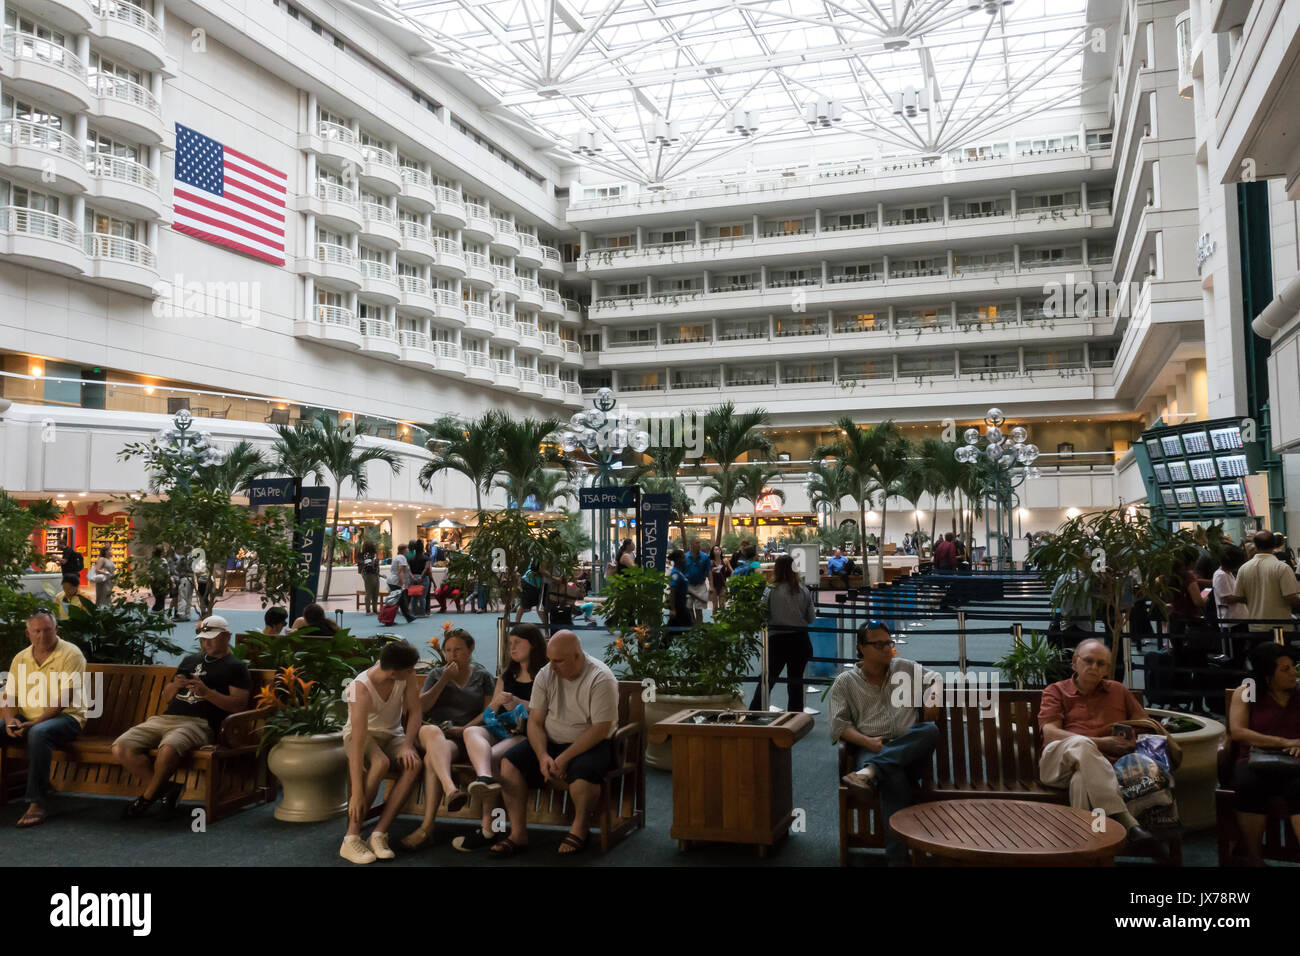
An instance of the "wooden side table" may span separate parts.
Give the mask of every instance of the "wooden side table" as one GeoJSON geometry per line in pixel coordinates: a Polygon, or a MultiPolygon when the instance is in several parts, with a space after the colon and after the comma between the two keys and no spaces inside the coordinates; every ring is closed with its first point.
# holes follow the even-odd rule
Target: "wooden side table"
{"type": "Polygon", "coordinates": [[[915,855],[923,851],[963,865],[1010,866],[1113,865],[1113,857],[1126,840],[1126,828],[1111,818],[1100,819],[1101,830],[1094,829],[1094,817],[1088,811],[1048,802],[995,799],[959,799],[916,804],[892,814],[888,826],[904,839],[915,855]]]}
{"type": "Polygon", "coordinates": [[[673,819],[670,834],[684,851],[694,841],[757,844],[761,856],[787,834],[793,818],[791,747],[813,729],[813,718],[801,713],[729,712],[749,719],[726,723],[700,723],[698,717],[718,714],[717,710],[681,710],[650,728],[649,741],[660,744],[671,737],[673,760],[673,819]]]}

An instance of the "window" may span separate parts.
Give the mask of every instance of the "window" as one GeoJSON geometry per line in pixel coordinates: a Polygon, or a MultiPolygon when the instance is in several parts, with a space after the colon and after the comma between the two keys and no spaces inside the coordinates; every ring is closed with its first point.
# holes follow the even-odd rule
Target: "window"
{"type": "Polygon", "coordinates": [[[992,216],[996,214],[996,200],[977,200],[979,201],[966,202],[965,207],[964,214],[966,218],[976,218],[992,216]]]}
{"type": "Polygon", "coordinates": [[[118,141],[103,135],[92,129],[87,134],[87,151],[93,154],[117,157],[133,161],[140,162],[140,149],[135,144],[118,141]]]}
{"type": "Polygon", "coordinates": [[[137,240],[137,222],[120,219],[88,208],[85,214],[85,233],[90,234],[108,235],[133,241],[137,240]]]}
{"type": "Polygon", "coordinates": [[[323,306],[341,308],[345,307],[344,297],[342,293],[328,291],[318,286],[316,292],[316,305],[323,306]]]}
{"type": "Polygon", "coordinates": [[[732,224],[718,227],[718,234],[719,238],[742,238],[745,234],[745,224],[732,224]]]}
{"type": "Polygon", "coordinates": [[[649,235],[651,244],[683,244],[693,241],[693,230],[681,229],[676,230],[669,230],[661,232],[653,232],[649,235]]]}
{"type": "Polygon", "coordinates": [[[828,223],[828,228],[833,229],[849,229],[864,228],[867,224],[867,214],[864,212],[858,213],[840,214],[831,216],[828,223]]]}

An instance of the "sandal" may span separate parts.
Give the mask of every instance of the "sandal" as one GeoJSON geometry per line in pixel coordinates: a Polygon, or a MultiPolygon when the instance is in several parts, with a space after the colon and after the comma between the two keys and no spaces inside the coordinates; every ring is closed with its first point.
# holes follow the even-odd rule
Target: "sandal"
{"type": "Polygon", "coordinates": [[[505,837],[494,844],[488,851],[490,856],[501,858],[507,858],[519,855],[527,851],[529,844],[517,844],[509,837],[505,837]]]}
{"type": "Polygon", "coordinates": [[[467,835],[459,836],[453,839],[452,844],[453,848],[462,852],[472,852],[495,845],[501,839],[500,835],[495,833],[491,836],[486,836],[480,826],[467,835]]]}
{"type": "Polygon", "coordinates": [[[412,850],[417,849],[428,841],[431,836],[430,832],[421,827],[401,839],[401,844],[405,849],[412,850]]]}
{"type": "Polygon", "coordinates": [[[152,806],[155,800],[140,796],[123,807],[122,814],[122,819],[136,819],[145,815],[152,806]]]}
{"type": "Polygon", "coordinates": [[[446,805],[449,812],[455,813],[465,807],[469,800],[469,794],[463,789],[459,789],[448,796],[446,805]]]}
{"type": "Polygon", "coordinates": [[[21,828],[30,828],[41,824],[46,820],[47,814],[44,808],[37,806],[28,809],[16,825],[21,828]]]}
{"type": "Polygon", "coordinates": [[[165,818],[169,818],[173,815],[185,789],[183,783],[175,782],[169,785],[158,801],[161,813],[165,818]]]}
{"type": "Polygon", "coordinates": [[[579,854],[586,848],[588,841],[587,837],[579,837],[570,832],[564,837],[557,851],[559,855],[566,856],[579,854]]]}
{"type": "Polygon", "coordinates": [[[468,785],[468,793],[471,798],[476,798],[481,801],[486,794],[498,792],[501,790],[501,785],[493,778],[489,776],[479,776],[468,785]]]}

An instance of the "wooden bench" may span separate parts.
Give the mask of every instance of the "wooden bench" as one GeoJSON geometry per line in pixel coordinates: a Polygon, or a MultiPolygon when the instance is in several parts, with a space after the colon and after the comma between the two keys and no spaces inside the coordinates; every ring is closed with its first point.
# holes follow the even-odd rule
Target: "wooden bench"
{"type": "MultiPolygon", "coordinates": [[[[1237,847],[1243,838],[1237,819],[1236,793],[1233,788],[1233,775],[1240,756],[1241,745],[1232,739],[1229,732],[1217,754],[1217,773],[1219,784],[1215,794],[1216,830],[1218,842],[1218,858],[1220,867],[1239,865],[1242,859],[1237,847]]],[[[1286,804],[1282,797],[1273,797],[1269,804],[1261,851],[1264,859],[1300,863],[1300,848],[1290,823],[1286,804]]],[[[1225,715],[1230,711],[1232,694],[1240,688],[1228,688],[1226,692],[1225,715]]]]}
{"type": "MultiPolygon", "coordinates": [[[[819,581],[819,588],[825,590],[842,589],[844,585],[843,577],[839,575],[832,576],[825,573],[821,573],[819,581]]],[[[863,583],[863,577],[861,573],[855,573],[848,576],[848,584],[849,588],[861,587],[863,583]]]]}
{"type": "MultiPolygon", "coordinates": [[[[616,763],[602,781],[600,799],[592,814],[596,817],[592,827],[599,830],[601,852],[607,852],[645,824],[645,760],[646,728],[641,682],[619,681],[619,725],[612,739],[616,763]]],[[[527,808],[527,825],[570,827],[573,821],[573,808],[566,792],[549,786],[530,792],[527,808]]],[[[445,799],[437,814],[437,819],[482,820],[482,806],[473,798],[460,810],[454,813],[447,810],[445,799]]],[[[402,813],[422,817],[425,810],[422,778],[403,808],[402,813]]],[[[477,777],[470,764],[454,764],[451,770],[458,784],[465,786],[477,777]]],[[[368,815],[378,816],[382,803],[382,793],[368,815]]],[[[386,783],[386,787],[394,783],[398,774],[392,773],[386,783]]]]}
{"type": "MultiPolygon", "coordinates": [[[[81,736],[54,751],[50,779],[53,789],[60,792],[136,796],[142,787],[117,763],[111,745],[123,732],[162,712],[162,691],[176,673],[176,667],[93,664],[87,664],[90,675],[103,674],[103,686],[92,688],[103,708],[99,717],[88,717],[81,736]]],[[[265,755],[257,756],[260,726],[269,710],[251,709],[225,717],[216,743],[195,750],[185,756],[173,779],[185,784],[181,800],[202,802],[210,823],[247,804],[274,798],[274,783],[265,772],[265,755]]],[[[0,805],[23,794],[26,784],[27,755],[23,747],[0,747],[0,805]]],[[[250,701],[274,675],[272,671],[252,670],[250,701]]]]}
{"type": "MultiPolygon", "coordinates": [[[[939,739],[931,765],[924,774],[917,802],[951,799],[1000,798],[1069,804],[1068,790],[1046,786],[1038,780],[1038,767],[1043,745],[1038,719],[1042,690],[1000,690],[997,696],[997,716],[984,716],[978,706],[943,707],[938,718],[939,739]]],[[[886,835],[877,796],[844,783],[842,778],[853,771],[853,746],[841,742],[838,748],[840,852],[840,866],[848,866],[850,849],[871,848],[884,849],[886,835]]],[[[1176,839],[1168,841],[1172,864],[1181,866],[1181,843],[1176,839]]]]}
{"type": "MultiPolygon", "coordinates": [[[[365,599],[365,590],[355,590],[355,610],[361,610],[365,599]]],[[[390,592],[385,590],[381,590],[378,595],[378,600],[381,606],[390,592]]]]}

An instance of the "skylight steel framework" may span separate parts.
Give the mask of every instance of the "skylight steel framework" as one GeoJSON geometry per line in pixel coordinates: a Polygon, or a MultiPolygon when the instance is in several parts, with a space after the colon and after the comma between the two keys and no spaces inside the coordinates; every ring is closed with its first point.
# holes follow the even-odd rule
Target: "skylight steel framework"
{"type": "Polygon", "coordinates": [[[555,144],[570,159],[569,138],[592,132],[603,149],[580,160],[622,178],[650,185],[676,178],[729,152],[768,139],[805,147],[821,136],[859,136],[870,142],[867,154],[938,154],[981,139],[1046,111],[1076,107],[1086,95],[1082,78],[1085,46],[1097,36],[1086,20],[1086,0],[664,0],[347,0],[382,15],[420,39],[424,50],[415,56],[470,77],[495,101],[486,111],[555,144]],[[843,118],[832,129],[811,129],[805,118],[807,104],[828,99],[838,104],[843,118]],[[929,109],[912,117],[895,114],[895,95],[908,88],[928,93],[929,109]],[[755,135],[742,137],[730,129],[726,118],[737,107],[761,116],[755,135]],[[652,131],[657,118],[676,123],[682,142],[672,147],[656,143],[652,131]]]}

